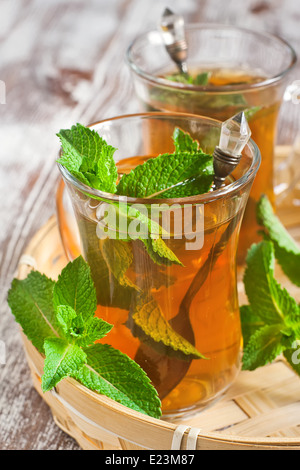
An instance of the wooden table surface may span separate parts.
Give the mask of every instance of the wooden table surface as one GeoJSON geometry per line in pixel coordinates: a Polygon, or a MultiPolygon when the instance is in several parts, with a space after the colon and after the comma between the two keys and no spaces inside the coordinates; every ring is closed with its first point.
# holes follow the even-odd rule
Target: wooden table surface
{"type": "MultiPolygon", "coordinates": [[[[6,346],[6,364],[0,364],[0,449],[66,450],[79,450],[77,443],[54,425],[49,409],[33,389],[18,330],[6,302],[7,291],[14,275],[23,249],[33,235],[55,211],[55,193],[58,177],[55,160],[59,147],[56,132],[77,122],[85,124],[100,119],[138,111],[138,105],[135,99],[128,69],[124,61],[125,50],[134,37],[144,30],[154,28],[166,5],[184,15],[187,22],[218,22],[243,26],[280,35],[292,44],[300,57],[299,0],[174,0],[168,4],[160,0],[0,0],[0,78],[6,85],[6,104],[0,104],[1,121],[0,130],[0,186],[1,190],[0,223],[1,258],[0,268],[1,280],[0,340],[6,346]]],[[[282,144],[290,144],[300,126],[300,105],[285,103],[281,111],[278,140],[282,144]]],[[[300,78],[299,64],[291,77],[291,82],[300,78]]]]}

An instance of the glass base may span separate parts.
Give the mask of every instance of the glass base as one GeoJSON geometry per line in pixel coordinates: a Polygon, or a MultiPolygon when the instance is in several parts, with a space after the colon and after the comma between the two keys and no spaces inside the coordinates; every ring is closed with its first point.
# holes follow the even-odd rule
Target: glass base
{"type": "MultiPolygon", "coordinates": [[[[220,400],[232,385],[236,379],[240,372],[241,368],[241,363],[239,359],[238,363],[234,369],[227,372],[222,378],[224,381],[223,386],[219,387],[219,390],[215,390],[215,393],[207,393],[207,397],[204,396],[199,400],[194,403],[190,406],[180,407],[175,408],[177,409],[164,409],[164,405],[162,408],[162,419],[169,422],[184,421],[196,415],[201,413],[206,410],[220,400]]],[[[190,384],[189,388],[192,388],[195,383],[200,383],[197,381],[189,380],[190,384]]],[[[164,401],[161,403],[164,404],[164,401]]]]}
{"type": "Polygon", "coordinates": [[[162,418],[160,419],[170,422],[175,422],[179,421],[182,422],[187,420],[201,413],[217,403],[225,394],[231,385],[228,385],[226,389],[223,390],[218,394],[214,397],[206,401],[196,404],[191,407],[185,409],[177,410],[173,412],[168,410],[166,413],[162,412],[162,418]]]}

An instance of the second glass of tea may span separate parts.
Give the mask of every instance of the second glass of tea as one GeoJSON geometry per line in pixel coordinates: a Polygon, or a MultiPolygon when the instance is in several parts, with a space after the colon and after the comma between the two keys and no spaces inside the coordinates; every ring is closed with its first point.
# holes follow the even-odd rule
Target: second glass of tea
{"type": "Polygon", "coordinates": [[[255,212],[256,203],[261,195],[266,193],[273,204],[275,199],[273,186],[274,168],[274,148],[279,110],[287,84],[288,74],[296,62],[296,54],[290,45],[283,40],[270,34],[261,33],[233,26],[192,24],[186,27],[186,38],[188,46],[188,57],[187,61],[189,74],[194,77],[200,74],[207,74],[206,84],[198,85],[177,82],[166,78],[179,71],[168,55],[160,31],[151,31],[140,36],[132,43],[127,52],[127,61],[131,69],[136,92],[143,111],[185,112],[214,118],[223,121],[243,110],[247,110],[247,116],[252,133],[252,137],[260,149],[262,156],[262,164],[252,189],[247,207],[241,232],[239,252],[241,261],[244,261],[247,248],[258,239],[255,212]]]}
{"type": "MultiPolygon", "coordinates": [[[[220,189],[197,196],[170,199],[125,197],[102,192],[84,185],[60,165],[60,169],[75,212],[77,228],[71,227],[67,211],[63,204],[62,191],[58,193],[58,210],[60,230],[66,252],[71,259],[80,251],[90,266],[97,293],[98,304],[97,315],[112,324],[114,328],[102,341],[110,344],[130,356],[146,371],[162,400],[164,417],[176,417],[197,411],[221,395],[234,380],[239,371],[242,342],[237,291],[236,264],[236,253],[241,222],[250,190],[260,163],[260,153],[255,143],[250,140],[243,152],[243,156],[231,179],[220,189]],[[130,211],[143,213],[143,217],[153,220],[153,214],[160,213],[150,235],[161,237],[163,245],[172,252],[181,263],[163,262],[147,249],[147,242],[126,233],[128,223],[112,223],[108,238],[102,236],[104,214],[111,209],[119,216],[130,211]],[[80,246],[76,252],[76,230],[79,229],[80,246]],[[162,233],[159,227],[166,229],[162,233]]],[[[178,127],[197,141],[205,152],[211,153],[217,144],[221,124],[214,120],[191,115],[162,113],[150,113],[119,117],[97,123],[91,127],[111,145],[117,148],[115,156],[120,178],[139,164],[158,155],[174,151],[173,132],[178,127]]]]}

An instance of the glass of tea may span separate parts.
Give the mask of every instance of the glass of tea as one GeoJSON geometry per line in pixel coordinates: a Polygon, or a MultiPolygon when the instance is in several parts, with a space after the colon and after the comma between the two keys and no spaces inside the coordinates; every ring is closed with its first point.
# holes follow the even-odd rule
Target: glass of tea
{"type": "MultiPolygon", "coordinates": [[[[60,169],[76,218],[76,227],[70,225],[61,185],[57,197],[59,227],[65,250],[70,259],[81,252],[90,266],[97,293],[98,304],[97,315],[115,326],[103,340],[130,356],[144,369],[157,389],[163,405],[163,416],[172,418],[194,412],[205,406],[225,391],[235,378],[240,368],[241,336],[236,273],[236,254],[241,222],[250,190],[260,163],[260,151],[251,139],[245,148],[240,163],[224,187],[200,195],[177,198],[135,198],[106,193],[84,185],[60,165],[60,169]],[[155,223],[143,239],[129,230],[128,219],[134,223],[136,211],[143,214],[143,219],[155,223]],[[149,237],[162,243],[163,249],[171,251],[178,261],[163,263],[148,247],[149,237]],[[112,221],[104,237],[104,219],[111,212],[112,221]],[[79,232],[80,246],[76,240],[79,232]]],[[[116,149],[115,158],[120,179],[138,165],[158,155],[174,151],[173,134],[175,128],[179,128],[198,141],[204,152],[211,153],[217,144],[221,123],[212,119],[185,114],[147,113],[120,117],[96,123],[90,127],[116,149]]]]}
{"type": "Polygon", "coordinates": [[[247,116],[252,133],[252,137],[261,151],[262,163],[251,192],[245,215],[240,237],[239,256],[242,262],[245,258],[245,253],[250,244],[258,240],[255,212],[256,203],[262,193],[266,194],[273,203],[275,198],[273,185],[274,169],[274,148],[279,110],[287,84],[288,73],[296,62],[296,55],[292,47],[283,40],[275,36],[232,26],[195,24],[186,26],[186,38],[188,46],[188,67],[189,77],[180,77],[175,65],[168,56],[160,31],[152,31],[140,36],[132,43],[127,52],[127,61],[132,72],[134,86],[143,111],[185,112],[214,118],[223,121],[243,110],[247,110],[247,116]]]}

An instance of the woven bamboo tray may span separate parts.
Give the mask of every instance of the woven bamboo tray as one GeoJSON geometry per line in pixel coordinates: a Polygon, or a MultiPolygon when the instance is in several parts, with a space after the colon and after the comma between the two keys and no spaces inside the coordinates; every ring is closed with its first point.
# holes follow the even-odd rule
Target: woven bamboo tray
{"type": "MultiPolygon", "coordinates": [[[[56,424],[76,440],[81,447],[86,450],[116,449],[133,450],[149,449],[160,450],[196,449],[215,450],[247,450],[300,449],[300,379],[282,359],[253,372],[242,372],[223,398],[214,405],[185,421],[173,423],[155,419],[129,409],[103,396],[89,390],[71,378],[64,379],[53,391],[43,394],[41,390],[41,377],[43,370],[43,358],[26,337],[21,333],[27,359],[31,371],[34,387],[50,407],[56,424]]],[[[56,219],[54,215],[37,233],[31,241],[20,261],[18,276],[21,279],[27,276],[31,269],[37,269],[55,279],[67,262],[60,239],[56,219]]],[[[281,211],[284,222],[296,239],[300,240],[300,209],[290,207],[281,211]]]]}

